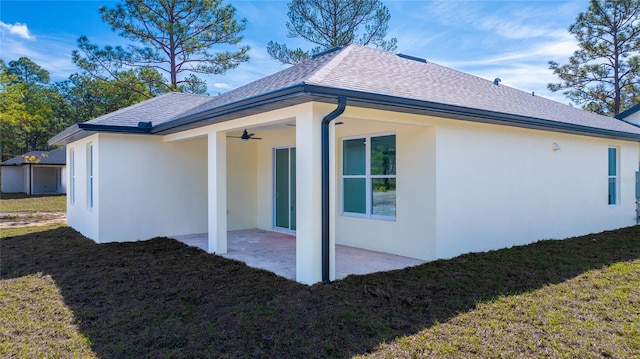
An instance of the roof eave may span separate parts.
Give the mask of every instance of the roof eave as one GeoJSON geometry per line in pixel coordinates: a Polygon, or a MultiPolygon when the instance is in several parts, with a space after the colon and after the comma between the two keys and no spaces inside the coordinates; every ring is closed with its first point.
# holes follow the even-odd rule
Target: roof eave
{"type": "Polygon", "coordinates": [[[640,142],[640,134],[590,127],[531,117],[485,110],[465,107],[390,96],[350,90],[327,88],[317,89],[308,87],[308,91],[318,94],[338,96],[345,96],[353,103],[354,101],[365,107],[369,107],[416,114],[429,115],[475,122],[504,125],[518,127],[567,133],[617,139],[631,140],[640,142]]]}
{"type": "MultiPolygon", "coordinates": [[[[584,126],[537,118],[492,111],[393,96],[302,83],[206,110],[148,128],[126,126],[100,125],[83,123],[72,126],[49,140],[49,145],[57,145],[69,143],[78,139],[78,133],[88,131],[145,134],[156,134],[161,135],[180,131],[187,128],[193,128],[196,123],[219,117],[231,115],[281,101],[301,95],[308,95],[313,99],[325,102],[336,102],[338,97],[345,97],[353,105],[385,110],[442,117],[461,120],[559,132],[617,139],[629,140],[640,142],[640,134],[584,126]]],[[[88,132],[82,136],[89,136],[88,132]]]]}
{"type": "Polygon", "coordinates": [[[150,133],[157,134],[162,134],[172,130],[205,120],[248,109],[255,108],[262,105],[272,103],[304,93],[306,84],[298,84],[292,86],[259,95],[241,100],[216,107],[193,114],[168,122],[153,126],[150,133]]]}
{"type": "Polygon", "coordinates": [[[51,138],[47,141],[48,145],[53,146],[61,145],[65,145],[72,141],[68,141],[68,139],[81,132],[82,132],[77,123],[68,127],[64,130],[51,138]]]}
{"type": "Polygon", "coordinates": [[[104,125],[85,123],[80,123],[71,126],[47,141],[50,146],[59,145],[65,145],[69,143],[88,136],[97,132],[121,133],[140,134],[147,134],[151,133],[151,127],[145,127],[120,126],[114,125],[104,125]]]}
{"type": "Polygon", "coordinates": [[[640,104],[637,104],[619,114],[614,116],[616,119],[623,120],[627,117],[639,111],[640,111],[640,104]]]}

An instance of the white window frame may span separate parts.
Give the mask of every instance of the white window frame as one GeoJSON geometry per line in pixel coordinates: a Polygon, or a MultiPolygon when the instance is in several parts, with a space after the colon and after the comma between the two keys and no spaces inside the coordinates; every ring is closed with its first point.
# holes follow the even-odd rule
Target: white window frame
{"type": "Polygon", "coordinates": [[[615,195],[613,199],[613,204],[608,197],[608,206],[618,206],[620,197],[619,192],[620,194],[620,148],[615,146],[609,146],[607,150],[607,165],[608,163],[607,170],[607,192],[609,196],[609,183],[614,182],[614,189],[615,195]],[[608,171],[610,166],[609,159],[609,152],[611,149],[615,150],[615,158],[616,162],[615,171],[615,175],[609,175],[608,171]]]}
{"type": "Polygon", "coordinates": [[[69,190],[70,204],[73,205],[75,204],[75,197],[76,193],[75,182],[75,150],[76,149],[72,148],[69,151],[70,169],[69,167],[70,177],[70,186],[69,190]]]}
{"type": "Polygon", "coordinates": [[[87,145],[87,155],[86,153],[87,159],[87,208],[91,210],[94,206],[94,164],[93,147],[93,143],[89,142],[87,145]]]}
{"type": "MultiPolygon", "coordinates": [[[[396,202],[396,216],[388,216],[372,214],[372,179],[379,178],[390,178],[397,179],[397,169],[395,175],[371,175],[371,151],[370,146],[371,142],[371,138],[388,136],[392,135],[396,137],[396,153],[397,151],[397,134],[394,132],[389,132],[385,133],[381,133],[343,137],[340,140],[341,151],[340,168],[340,202],[341,204],[340,211],[343,216],[377,219],[395,221],[397,217],[397,199],[396,202]],[[344,175],[344,141],[355,139],[363,139],[366,141],[365,146],[365,175],[344,175]],[[349,178],[365,178],[365,213],[345,212],[344,207],[344,180],[349,178]]],[[[396,160],[397,162],[397,153],[396,160]]]]}

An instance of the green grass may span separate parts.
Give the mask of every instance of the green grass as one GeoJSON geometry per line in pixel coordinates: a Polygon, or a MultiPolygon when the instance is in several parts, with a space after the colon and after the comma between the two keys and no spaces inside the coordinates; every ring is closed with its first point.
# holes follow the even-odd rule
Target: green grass
{"type": "Polygon", "coordinates": [[[40,226],[21,227],[15,228],[4,228],[0,229],[0,238],[14,237],[19,236],[35,233],[48,231],[59,228],[66,227],[62,224],[58,224],[60,225],[40,226]]]}
{"type": "Polygon", "coordinates": [[[459,315],[446,322],[423,330],[416,334],[402,337],[380,347],[369,356],[374,358],[403,357],[455,358],[482,357],[490,358],[503,357],[600,358],[604,357],[623,358],[637,358],[640,354],[640,260],[623,262],[587,272],[563,283],[545,286],[541,289],[518,295],[502,296],[493,301],[478,304],[474,309],[459,315]]]}
{"type": "Polygon", "coordinates": [[[73,319],[73,314],[64,303],[64,299],[51,276],[39,273],[0,281],[0,329],[3,339],[0,343],[0,356],[5,357],[33,358],[74,357],[79,358],[96,356],[91,352],[89,341],[79,330],[73,319]]]}
{"type": "Polygon", "coordinates": [[[10,194],[5,194],[3,193],[0,199],[0,212],[66,212],[66,195],[44,196],[30,196],[10,194]]]}
{"type": "Polygon", "coordinates": [[[396,271],[360,276],[351,276],[340,281],[308,287],[165,238],[129,243],[96,244],[67,227],[1,239],[0,243],[0,357],[172,357],[177,358],[200,357],[232,358],[257,357],[325,358],[370,355],[374,357],[484,358],[511,357],[640,358],[640,226],[559,241],[541,241],[534,244],[484,253],[470,254],[396,271]]]}

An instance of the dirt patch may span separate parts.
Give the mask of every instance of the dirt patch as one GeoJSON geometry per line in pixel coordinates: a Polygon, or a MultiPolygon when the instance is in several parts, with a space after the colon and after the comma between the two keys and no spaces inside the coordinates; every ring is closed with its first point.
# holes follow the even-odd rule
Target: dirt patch
{"type": "Polygon", "coordinates": [[[13,228],[17,228],[33,226],[47,226],[61,224],[66,224],[66,212],[0,212],[0,229],[13,228]]]}

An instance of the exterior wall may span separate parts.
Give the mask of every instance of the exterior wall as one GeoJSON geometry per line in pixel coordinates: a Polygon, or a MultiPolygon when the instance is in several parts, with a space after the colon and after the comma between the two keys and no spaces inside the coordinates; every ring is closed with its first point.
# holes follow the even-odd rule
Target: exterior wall
{"type": "Polygon", "coordinates": [[[60,180],[58,188],[58,193],[67,193],[67,173],[66,166],[61,166],[59,170],[60,172],[60,180]]]}
{"type": "Polygon", "coordinates": [[[436,214],[435,171],[435,128],[416,125],[409,125],[379,121],[370,121],[343,116],[338,119],[345,124],[336,127],[336,181],[338,189],[336,193],[336,243],[427,260],[436,258],[435,218],[436,214]],[[391,220],[356,217],[342,212],[342,183],[341,179],[342,167],[342,138],[361,135],[374,135],[381,133],[396,133],[396,174],[397,178],[396,207],[396,220],[391,220]]]}
{"type": "Polygon", "coordinates": [[[102,214],[100,218],[100,242],[143,240],[158,236],[177,235],[207,232],[207,139],[203,138],[167,143],[157,136],[101,134],[98,164],[100,180],[98,188],[98,207],[102,214]]]}
{"type": "Polygon", "coordinates": [[[12,193],[25,192],[24,181],[24,173],[23,166],[0,166],[2,183],[1,184],[1,191],[5,193],[12,193]]]}
{"type": "Polygon", "coordinates": [[[22,167],[23,173],[23,177],[22,175],[23,181],[23,192],[28,193],[30,189],[31,185],[30,174],[31,165],[23,165],[22,167]]]}
{"type": "MultiPolygon", "coordinates": [[[[563,238],[635,224],[635,174],[640,164],[640,143],[589,137],[358,108],[347,106],[345,113],[337,119],[345,124],[335,127],[334,171],[335,237],[336,243],[428,260],[452,257],[466,252],[490,250],[550,238],[563,238]],[[347,216],[341,212],[341,140],[346,137],[387,133],[396,133],[397,165],[397,215],[395,221],[347,216]],[[610,145],[618,147],[620,158],[620,198],[617,206],[607,205],[607,149],[610,145]],[[561,148],[554,151],[554,142],[561,148]]],[[[227,226],[229,230],[251,228],[273,230],[273,148],[294,146],[306,140],[295,133],[307,124],[298,121],[316,121],[336,107],[331,105],[315,104],[274,111],[163,137],[136,135],[99,134],[70,144],[66,150],[76,149],[76,200],[69,207],[69,224],[87,236],[101,242],[145,239],[157,236],[208,232],[207,137],[197,137],[212,131],[219,135],[247,127],[264,139],[257,141],[226,140],[226,176],[227,226]],[[87,210],[86,145],[89,141],[94,143],[96,193],[93,210],[87,210]],[[297,127],[284,126],[299,114],[309,115],[296,120],[297,127]]],[[[306,199],[313,197],[299,193],[297,200],[306,199]]]]}
{"type": "Polygon", "coordinates": [[[638,126],[640,126],[640,111],[638,112],[636,112],[633,114],[624,118],[624,122],[625,121],[629,122],[638,126]]]}
{"type": "Polygon", "coordinates": [[[437,182],[438,186],[437,219],[437,257],[447,258],[471,251],[482,251],[528,243],[542,239],[554,238],[558,239],[627,226],[635,224],[634,175],[639,163],[637,143],[465,122],[452,121],[437,127],[437,182]],[[610,206],[607,200],[607,153],[609,145],[618,147],[620,158],[620,197],[618,205],[610,206]],[[559,150],[552,149],[554,143],[560,146],[559,150]]]}
{"type": "Polygon", "coordinates": [[[257,168],[257,154],[256,150],[258,141],[243,141],[239,139],[234,139],[228,138],[227,144],[227,229],[231,230],[252,229],[257,227],[257,189],[258,185],[257,168]]]}
{"type": "Polygon", "coordinates": [[[423,259],[448,258],[467,252],[488,250],[528,243],[542,239],[553,238],[561,239],[635,224],[635,175],[640,163],[640,143],[630,142],[437,118],[348,107],[344,115],[338,119],[346,124],[336,127],[336,175],[337,191],[336,243],[423,259]],[[397,216],[395,221],[350,217],[341,213],[340,167],[341,163],[341,137],[396,132],[397,156],[397,216]],[[620,197],[617,205],[611,207],[607,202],[607,150],[609,146],[619,147],[620,160],[620,197]],[[554,143],[560,146],[559,150],[553,150],[554,143]]]}
{"type": "Polygon", "coordinates": [[[68,194],[68,224],[98,243],[147,239],[157,236],[207,232],[207,138],[165,143],[161,137],[133,135],[98,134],[67,145],[68,171],[67,177],[71,183],[71,151],[75,151],[75,202],[68,194]],[[94,159],[94,206],[90,209],[88,197],[87,143],[93,143],[94,159]]]}
{"type": "Polygon", "coordinates": [[[100,199],[97,190],[94,193],[94,208],[88,209],[88,180],[86,164],[87,164],[87,145],[92,142],[94,150],[94,188],[99,188],[101,182],[99,161],[100,147],[100,136],[96,134],[67,145],[67,156],[66,177],[70,179],[67,198],[67,225],[75,229],[87,237],[99,243],[101,241],[99,229],[100,217],[100,199]]]}
{"type": "Polygon", "coordinates": [[[32,189],[32,194],[47,193],[65,193],[65,190],[60,173],[64,173],[64,166],[42,166],[34,165],[32,169],[33,180],[32,189]]]}

